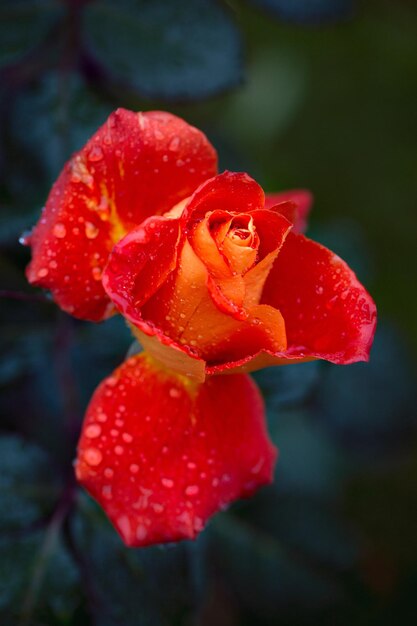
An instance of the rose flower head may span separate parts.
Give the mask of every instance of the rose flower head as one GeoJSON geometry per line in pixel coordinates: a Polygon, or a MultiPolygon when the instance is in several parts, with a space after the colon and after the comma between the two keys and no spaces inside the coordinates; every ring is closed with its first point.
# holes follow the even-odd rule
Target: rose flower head
{"type": "Polygon", "coordinates": [[[368,359],[375,329],[376,311],[372,299],[347,264],[331,251],[303,235],[312,198],[307,191],[292,191],[265,197],[262,187],[246,174],[227,172],[217,175],[216,151],[202,133],[175,116],[162,112],[134,113],[119,109],[65,167],[50,193],[44,213],[30,238],[33,259],[28,269],[29,282],[50,289],[58,305],[77,317],[98,322],[118,311],[125,317],[144,351],[129,358],[98,387],[87,410],[79,444],[76,471],[78,480],[103,507],[126,544],[138,546],[195,537],[211,515],[239,497],[247,496],[271,481],[277,453],[267,435],[262,398],[248,372],[265,366],[319,359],[345,364],[368,359]]]}

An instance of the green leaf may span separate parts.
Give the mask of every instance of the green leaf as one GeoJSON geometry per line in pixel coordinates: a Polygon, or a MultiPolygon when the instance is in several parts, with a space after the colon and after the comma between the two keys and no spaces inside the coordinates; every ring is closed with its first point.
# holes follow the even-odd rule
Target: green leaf
{"type": "Polygon", "coordinates": [[[56,20],[63,12],[64,5],[56,0],[3,0],[0,9],[0,66],[15,62],[35,48],[44,38],[56,20]]]}
{"type": "Polygon", "coordinates": [[[216,560],[219,573],[226,579],[242,606],[262,615],[277,616],[284,609],[291,611],[297,609],[299,617],[301,611],[307,612],[314,608],[333,603],[339,596],[340,590],[335,580],[325,575],[317,568],[295,556],[273,536],[236,517],[224,515],[217,517],[213,525],[213,540],[209,547],[211,555],[216,560]]]}
{"type": "Polygon", "coordinates": [[[72,153],[81,148],[88,139],[105,120],[110,113],[113,107],[98,99],[86,86],[77,74],[52,72],[44,75],[27,89],[19,94],[14,103],[9,132],[15,144],[24,154],[33,165],[40,169],[44,177],[43,185],[45,194],[72,153]]]}
{"type": "Polygon", "coordinates": [[[50,513],[56,498],[58,486],[52,466],[46,454],[38,447],[16,436],[11,435],[0,437],[0,531],[14,531],[27,528],[39,521],[50,513]]]}
{"type": "Polygon", "coordinates": [[[304,401],[317,385],[320,379],[320,363],[316,362],[296,364],[283,367],[269,367],[254,373],[254,377],[260,387],[267,404],[268,410],[276,410],[284,406],[289,406],[298,405],[304,401]]]}
{"type": "Polygon", "coordinates": [[[63,521],[63,510],[57,509],[58,487],[55,470],[47,456],[40,448],[16,436],[0,437],[0,621],[3,626],[27,626],[38,623],[55,623],[55,619],[67,619],[79,604],[78,587],[78,571],[63,543],[60,534],[60,528],[63,521]]]}
{"type": "Polygon", "coordinates": [[[189,606],[192,599],[187,574],[189,555],[189,546],[185,543],[169,546],[135,549],[125,547],[116,532],[97,505],[88,496],[83,496],[80,500],[79,512],[73,520],[71,528],[74,544],[86,570],[89,574],[89,588],[94,604],[95,626],[170,626],[189,606]]]}
{"type": "Polygon", "coordinates": [[[299,23],[314,23],[331,22],[340,19],[345,19],[351,16],[353,7],[353,0],[251,0],[252,3],[261,7],[269,11],[277,17],[284,20],[299,23]]]}
{"type": "Polygon", "coordinates": [[[112,74],[114,78],[129,84],[145,97],[157,97],[169,100],[184,100],[207,97],[239,84],[242,76],[242,47],[240,35],[228,11],[214,0],[99,0],[86,5],[84,20],[86,44],[91,52],[112,74]]]}

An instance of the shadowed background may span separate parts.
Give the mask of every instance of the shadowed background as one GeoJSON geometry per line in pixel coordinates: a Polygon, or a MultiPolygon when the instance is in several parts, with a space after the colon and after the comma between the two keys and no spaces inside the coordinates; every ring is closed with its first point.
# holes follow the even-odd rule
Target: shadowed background
{"type": "Polygon", "coordinates": [[[414,619],[417,578],[417,468],[415,358],[417,343],[416,244],[417,222],[417,36],[417,8],[411,0],[350,1],[346,0],[91,0],[2,0],[0,7],[0,291],[1,299],[0,430],[0,621],[3,626],[272,626],[374,626],[410,623],[414,619]],[[281,450],[274,484],[216,516],[198,540],[168,548],[126,549],[98,507],[73,485],[72,462],[84,409],[97,383],[122,361],[133,340],[119,317],[97,325],[77,321],[64,314],[38,290],[29,288],[23,274],[30,252],[18,244],[19,235],[32,226],[61,167],[118,105],[136,110],[166,109],[203,129],[219,151],[221,169],[246,170],[269,191],[306,186],[316,195],[308,234],[337,251],[354,269],[378,302],[379,324],[370,363],[339,367],[319,362],[265,370],[255,375],[266,399],[271,436],[281,450]]]}

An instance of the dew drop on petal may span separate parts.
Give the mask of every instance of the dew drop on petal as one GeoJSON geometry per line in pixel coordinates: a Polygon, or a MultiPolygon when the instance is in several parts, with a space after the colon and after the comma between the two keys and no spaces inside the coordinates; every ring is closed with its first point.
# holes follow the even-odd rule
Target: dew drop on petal
{"type": "Polygon", "coordinates": [[[94,280],[100,281],[102,276],[102,272],[101,268],[97,267],[94,267],[92,270],[92,275],[94,279],[94,280]]]}
{"type": "Polygon", "coordinates": [[[102,487],[102,495],[105,499],[109,500],[112,499],[112,488],[110,485],[106,485],[102,487]]]}
{"type": "Polygon", "coordinates": [[[100,161],[103,157],[103,152],[100,146],[96,145],[94,146],[93,146],[88,155],[88,160],[92,162],[96,162],[100,161]]]}
{"type": "Polygon", "coordinates": [[[47,276],[48,274],[48,269],[46,268],[41,268],[38,272],[37,274],[39,278],[43,278],[47,276]]]}
{"type": "Polygon", "coordinates": [[[119,456],[123,454],[124,450],[123,446],[117,445],[114,449],[115,454],[119,455],[119,456]]]}
{"type": "Polygon", "coordinates": [[[86,222],[85,225],[85,233],[88,239],[95,239],[99,233],[99,229],[91,222],[86,222]]]}
{"type": "Polygon", "coordinates": [[[131,464],[129,470],[130,468],[130,472],[134,474],[138,473],[139,469],[139,466],[136,464],[131,464]]]}
{"type": "Polygon", "coordinates": [[[136,532],[136,536],[139,541],[144,540],[147,534],[147,529],[145,525],[143,524],[139,524],[137,527],[136,532]]]}
{"type": "Polygon", "coordinates": [[[84,459],[87,464],[91,466],[98,466],[102,461],[102,453],[96,448],[94,448],[90,447],[92,448],[87,448],[84,452],[84,459]]]}
{"type": "Polygon", "coordinates": [[[114,470],[111,468],[105,468],[104,472],[104,476],[107,478],[112,478],[114,474],[114,470]]]}
{"type": "Polygon", "coordinates": [[[196,485],[189,485],[185,490],[185,494],[188,496],[192,496],[197,495],[199,491],[199,487],[196,485]]]}
{"type": "Polygon", "coordinates": [[[172,151],[177,151],[179,147],[180,143],[180,138],[177,136],[175,136],[170,142],[168,148],[172,151]]]}
{"type": "Polygon", "coordinates": [[[123,536],[128,538],[131,534],[131,527],[129,519],[125,514],[124,516],[120,516],[117,520],[117,525],[123,536]]]}
{"type": "Polygon", "coordinates": [[[54,226],[52,231],[55,237],[59,238],[60,239],[65,238],[66,234],[66,228],[64,224],[57,222],[54,226]]]}
{"type": "Polygon", "coordinates": [[[174,482],[172,479],[166,478],[162,478],[161,481],[162,485],[167,488],[171,488],[174,486],[174,482]]]}
{"type": "Polygon", "coordinates": [[[102,431],[101,427],[97,424],[92,424],[86,427],[85,434],[88,438],[94,438],[99,437],[102,431]]]}

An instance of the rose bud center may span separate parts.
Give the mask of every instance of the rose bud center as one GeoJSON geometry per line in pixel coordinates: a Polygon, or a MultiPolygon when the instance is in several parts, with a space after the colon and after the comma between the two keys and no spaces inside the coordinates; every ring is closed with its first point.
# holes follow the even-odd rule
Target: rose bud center
{"type": "Polygon", "coordinates": [[[225,256],[234,274],[243,274],[251,268],[255,263],[257,259],[259,244],[259,238],[252,217],[243,215],[233,218],[227,234],[223,242],[219,247],[225,256]]]}

